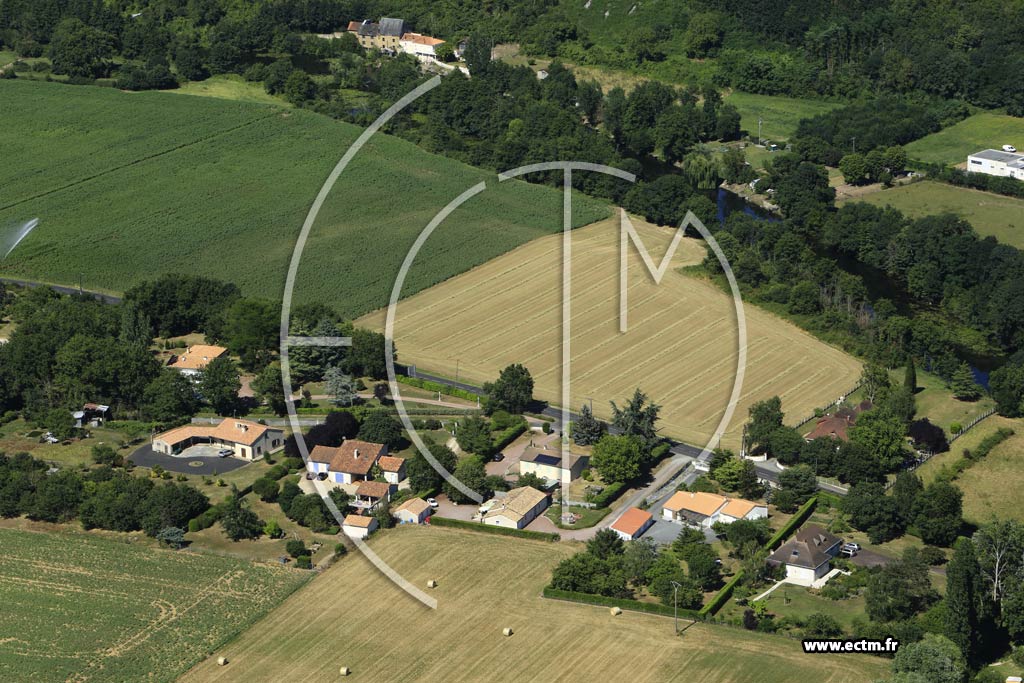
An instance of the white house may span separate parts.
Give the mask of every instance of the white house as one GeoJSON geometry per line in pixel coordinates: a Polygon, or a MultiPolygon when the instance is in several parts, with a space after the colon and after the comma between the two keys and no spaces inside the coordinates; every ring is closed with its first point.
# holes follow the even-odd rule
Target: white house
{"type": "Polygon", "coordinates": [[[1024,154],[1015,153],[992,149],[986,149],[968,156],[966,171],[997,176],[1009,177],[1024,180],[1024,154]]]}
{"type": "Polygon", "coordinates": [[[528,448],[521,457],[519,463],[519,471],[521,475],[531,473],[536,475],[549,483],[568,482],[579,478],[589,462],[589,458],[581,455],[569,454],[567,463],[563,461],[562,454],[556,450],[528,448]]]}
{"type": "Polygon", "coordinates": [[[329,481],[336,483],[349,484],[370,479],[371,469],[380,457],[387,454],[387,445],[357,440],[347,440],[335,448],[319,445],[311,451],[307,470],[313,473],[326,473],[329,481]]]}
{"type": "Polygon", "coordinates": [[[198,376],[212,360],[228,353],[227,348],[211,345],[194,345],[187,347],[187,351],[179,355],[172,355],[167,366],[177,370],[182,374],[190,376],[198,376]]]}
{"type": "Polygon", "coordinates": [[[350,514],[345,517],[342,527],[342,531],[351,538],[356,539],[365,539],[374,531],[379,527],[376,518],[369,516],[350,514]]]}
{"type": "Polygon", "coordinates": [[[386,456],[382,456],[376,461],[383,474],[385,481],[391,484],[397,485],[406,478],[405,459],[396,457],[386,456]]]}
{"type": "Polygon", "coordinates": [[[694,492],[678,491],[667,500],[663,507],[663,519],[709,529],[715,522],[731,523],[739,519],[753,520],[768,517],[767,505],[740,499],[731,499],[720,495],[703,492],[694,492]]]}
{"type": "Polygon", "coordinates": [[[830,572],[830,560],[838,554],[842,540],[817,525],[809,525],[798,530],[794,537],[775,551],[767,560],[768,564],[775,566],[784,565],[786,569],[786,582],[809,587],[830,572]]]}
{"type": "Polygon", "coordinates": [[[226,418],[217,425],[186,425],[155,435],[152,440],[151,447],[154,451],[170,455],[177,455],[190,446],[201,444],[210,444],[232,450],[234,456],[248,460],[255,460],[281,449],[284,444],[283,430],[246,420],[235,418],[226,418]]]}
{"type": "Polygon", "coordinates": [[[630,541],[640,537],[655,521],[653,515],[646,511],[635,507],[631,507],[624,512],[610,527],[617,535],[625,541],[630,541]]]}
{"type": "Polygon", "coordinates": [[[496,497],[490,508],[483,516],[482,523],[509,528],[521,529],[525,527],[547,507],[549,501],[547,495],[531,487],[521,487],[511,490],[502,498],[496,497]]]}
{"type": "Polygon", "coordinates": [[[423,57],[431,59],[437,59],[436,49],[446,41],[412,32],[407,32],[402,35],[399,43],[401,51],[419,57],[423,57]]]}
{"type": "Polygon", "coordinates": [[[410,498],[394,510],[393,515],[401,523],[422,524],[430,517],[432,509],[428,503],[421,498],[410,498]]]}
{"type": "Polygon", "coordinates": [[[720,522],[729,523],[742,519],[751,520],[768,518],[768,509],[766,504],[758,503],[741,499],[730,499],[718,514],[720,522]]]}

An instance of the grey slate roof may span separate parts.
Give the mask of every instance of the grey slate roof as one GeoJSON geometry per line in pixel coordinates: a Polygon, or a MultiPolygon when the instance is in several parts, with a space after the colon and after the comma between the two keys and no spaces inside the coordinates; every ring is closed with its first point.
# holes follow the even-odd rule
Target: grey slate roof
{"type": "Polygon", "coordinates": [[[991,149],[987,149],[970,155],[971,157],[1009,164],[1013,162],[1019,162],[1024,160],[1024,155],[1015,153],[1006,152],[999,150],[991,149]]]}
{"type": "Polygon", "coordinates": [[[815,569],[831,559],[832,555],[828,551],[840,543],[840,539],[817,525],[808,525],[799,530],[791,540],[784,544],[768,557],[769,564],[784,564],[811,569],[815,569]]]}
{"type": "Polygon", "coordinates": [[[380,35],[400,37],[405,33],[405,24],[403,19],[391,18],[381,18],[379,24],[380,35]]]}

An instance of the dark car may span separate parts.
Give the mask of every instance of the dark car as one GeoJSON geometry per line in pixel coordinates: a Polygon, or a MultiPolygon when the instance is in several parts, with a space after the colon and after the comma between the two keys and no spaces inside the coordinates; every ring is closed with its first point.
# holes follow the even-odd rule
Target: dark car
{"type": "Polygon", "coordinates": [[[493,455],[492,460],[495,462],[499,462],[504,460],[504,454],[499,452],[493,455]]]}

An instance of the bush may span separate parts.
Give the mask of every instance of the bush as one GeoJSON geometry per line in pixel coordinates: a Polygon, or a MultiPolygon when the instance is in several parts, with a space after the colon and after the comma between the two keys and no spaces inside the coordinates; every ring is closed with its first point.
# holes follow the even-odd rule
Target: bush
{"type": "MultiPolygon", "coordinates": [[[[669,616],[673,616],[674,610],[672,606],[667,606],[655,603],[650,603],[622,598],[617,598],[545,587],[542,592],[544,598],[565,600],[580,603],[610,607],[617,607],[621,609],[669,616]]],[[[701,619],[700,613],[694,610],[678,609],[678,615],[685,618],[694,619],[701,619]]]]}
{"type": "Polygon", "coordinates": [[[287,457],[283,459],[282,464],[290,471],[295,471],[303,469],[305,466],[303,459],[300,457],[287,457]]]}
{"type": "Polygon", "coordinates": [[[312,561],[310,555],[302,555],[296,558],[296,567],[302,569],[312,569],[312,561]]]}
{"type": "Polygon", "coordinates": [[[962,427],[961,422],[954,422],[950,424],[949,429],[950,433],[954,435],[961,431],[962,427]]]}
{"type": "Polygon", "coordinates": [[[344,543],[337,543],[334,547],[334,557],[341,557],[347,554],[348,550],[344,543]]]}
{"type": "Polygon", "coordinates": [[[605,486],[602,492],[593,496],[589,496],[589,502],[593,503],[595,507],[602,508],[607,507],[619,497],[624,491],[626,487],[625,483],[621,482],[617,482],[609,485],[605,486]]]}
{"type": "Polygon", "coordinates": [[[496,436],[493,448],[494,451],[499,451],[510,444],[527,430],[527,425],[524,419],[519,423],[508,428],[496,436]]]}
{"type": "Polygon", "coordinates": [[[309,555],[309,551],[302,540],[297,539],[293,539],[286,542],[286,551],[291,557],[296,558],[305,555],[309,555]]]}
{"type": "Polygon", "coordinates": [[[553,430],[551,426],[548,422],[543,422],[542,425],[542,430],[544,434],[551,434],[553,430]]]}
{"type": "Polygon", "coordinates": [[[940,565],[946,562],[946,554],[938,547],[929,545],[924,547],[919,554],[921,560],[932,566],[940,565]]]}

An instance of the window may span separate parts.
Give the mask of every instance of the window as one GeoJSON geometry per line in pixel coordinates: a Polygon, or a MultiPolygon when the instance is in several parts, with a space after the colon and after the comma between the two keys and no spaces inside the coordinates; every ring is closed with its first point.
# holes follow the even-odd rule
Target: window
{"type": "Polygon", "coordinates": [[[973,160],[973,159],[969,162],[972,164],[976,165],[980,165],[983,163],[979,160],[973,160]]]}

